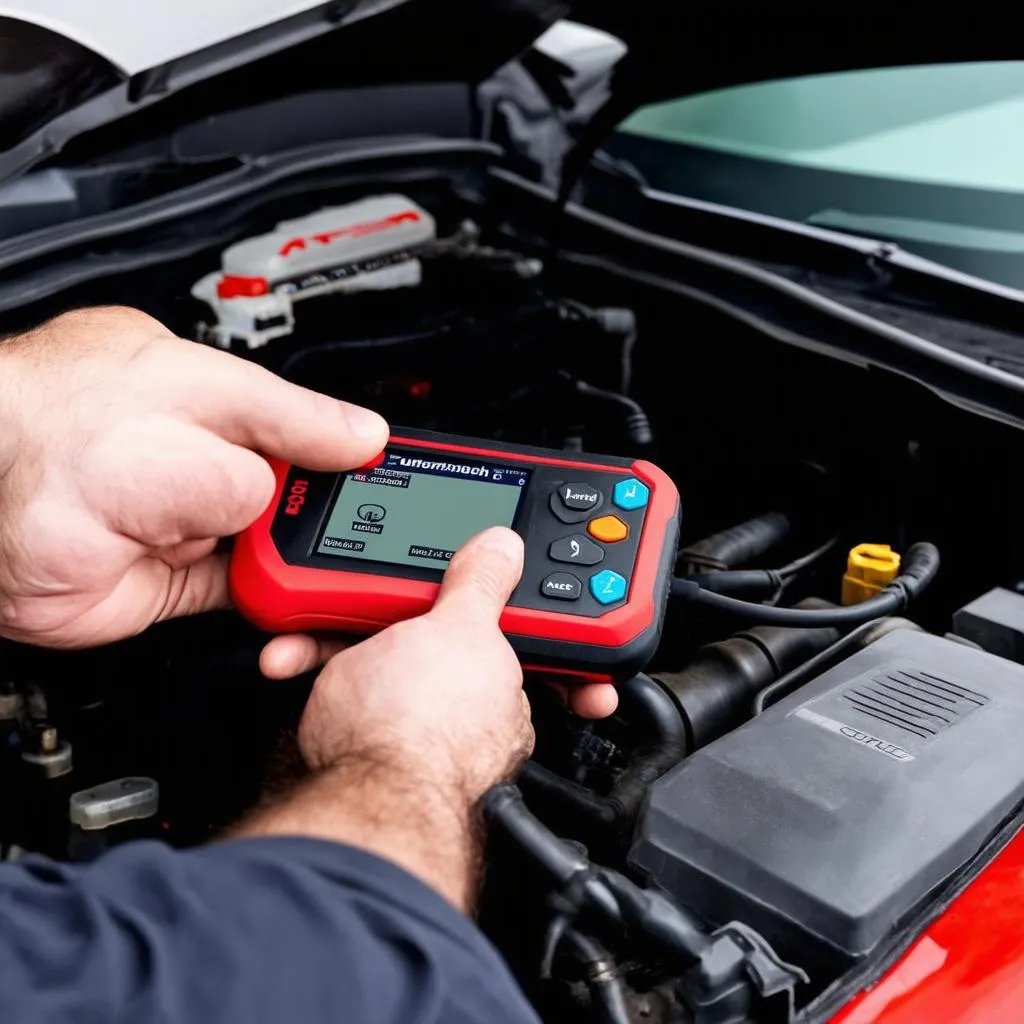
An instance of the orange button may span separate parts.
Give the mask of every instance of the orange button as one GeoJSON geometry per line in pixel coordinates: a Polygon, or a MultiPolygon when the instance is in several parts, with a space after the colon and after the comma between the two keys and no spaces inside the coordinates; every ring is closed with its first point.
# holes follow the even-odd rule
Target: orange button
{"type": "Polygon", "coordinates": [[[592,520],[588,525],[588,532],[598,540],[608,543],[622,541],[628,537],[628,526],[616,516],[608,515],[592,520]]]}

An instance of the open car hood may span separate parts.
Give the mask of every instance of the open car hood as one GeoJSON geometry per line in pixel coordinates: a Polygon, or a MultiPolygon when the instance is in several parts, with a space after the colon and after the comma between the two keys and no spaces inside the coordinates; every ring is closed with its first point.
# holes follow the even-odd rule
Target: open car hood
{"type": "Polygon", "coordinates": [[[150,0],[140,16],[138,4],[112,0],[99,8],[73,0],[36,0],[15,4],[0,0],[0,46],[22,61],[0,60],[0,140],[0,182],[10,180],[84,133],[159,104],[176,93],[202,85],[214,99],[217,79],[289,48],[337,34],[340,48],[350,27],[374,18],[381,24],[373,45],[407,51],[412,74],[477,83],[525,49],[557,20],[567,16],[616,36],[628,46],[614,73],[609,100],[594,117],[593,134],[599,136],[643,103],[754,81],[866,67],[1017,57],[1012,33],[993,29],[999,22],[976,13],[971,19],[931,18],[924,31],[917,5],[890,5],[883,18],[849,14],[838,24],[809,2],[767,5],[747,0],[725,0],[710,6],[683,5],[671,0],[330,0],[262,0],[222,5],[203,0],[150,0]],[[4,103],[23,104],[13,124],[4,124],[4,103]],[[30,51],[40,55],[31,75],[25,73],[30,51]]]}
{"type": "MultiPolygon", "coordinates": [[[[372,56],[380,52],[382,67],[415,81],[478,82],[520,52],[570,9],[562,0],[328,0],[251,0],[223,5],[205,0],[151,0],[142,7],[127,0],[110,0],[99,8],[72,0],[38,0],[16,3],[0,0],[0,183],[8,181],[61,150],[71,140],[129,116],[138,135],[141,112],[189,91],[188,105],[195,117],[223,102],[230,84],[239,106],[247,99],[243,71],[298,47],[316,45],[316,61],[340,64],[352,28],[373,22],[376,30],[359,42],[372,56]],[[338,60],[330,60],[336,37],[338,60]]],[[[288,77],[271,72],[251,83],[283,94],[303,88],[288,77]]]]}

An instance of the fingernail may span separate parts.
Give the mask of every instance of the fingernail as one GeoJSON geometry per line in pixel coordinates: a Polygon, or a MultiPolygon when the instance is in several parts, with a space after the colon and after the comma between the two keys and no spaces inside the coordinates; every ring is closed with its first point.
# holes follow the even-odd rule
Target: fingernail
{"type": "Polygon", "coordinates": [[[386,437],[388,430],[388,426],[385,420],[379,414],[359,406],[342,403],[343,412],[350,430],[357,438],[386,437]]]}

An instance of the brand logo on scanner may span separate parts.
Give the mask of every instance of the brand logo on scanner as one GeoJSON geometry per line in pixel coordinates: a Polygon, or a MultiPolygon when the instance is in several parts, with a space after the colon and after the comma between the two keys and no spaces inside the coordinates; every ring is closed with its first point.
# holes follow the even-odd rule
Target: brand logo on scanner
{"type": "Polygon", "coordinates": [[[831,718],[812,711],[807,708],[800,708],[795,712],[795,716],[845,737],[851,741],[871,749],[894,760],[903,762],[916,760],[915,755],[895,744],[831,718]]]}
{"type": "Polygon", "coordinates": [[[364,504],[359,506],[356,513],[358,518],[364,522],[375,523],[385,518],[386,514],[386,509],[382,506],[378,504],[364,504]]]}
{"type": "Polygon", "coordinates": [[[306,500],[305,496],[308,489],[308,481],[302,480],[296,480],[291,487],[287,499],[285,513],[293,516],[298,515],[306,500]]]}
{"type": "Polygon", "coordinates": [[[440,461],[434,461],[417,458],[402,457],[398,458],[398,463],[402,468],[426,470],[464,476],[491,477],[491,470],[485,466],[476,466],[440,461]]]}

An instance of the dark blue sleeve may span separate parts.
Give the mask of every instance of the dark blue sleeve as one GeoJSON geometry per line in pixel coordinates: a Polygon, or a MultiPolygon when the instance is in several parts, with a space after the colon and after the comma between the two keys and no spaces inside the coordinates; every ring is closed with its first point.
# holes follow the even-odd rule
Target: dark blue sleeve
{"type": "Polygon", "coordinates": [[[536,1018],[497,953],[475,926],[431,890],[397,867],[360,850],[317,840],[284,837],[238,840],[180,853],[154,842],[125,845],[88,866],[64,865],[37,858],[0,866],[0,1021],[24,1024],[110,1024],[115,1021],[154,1024],[285,1024],[534,1024],[536,1018]]]}

